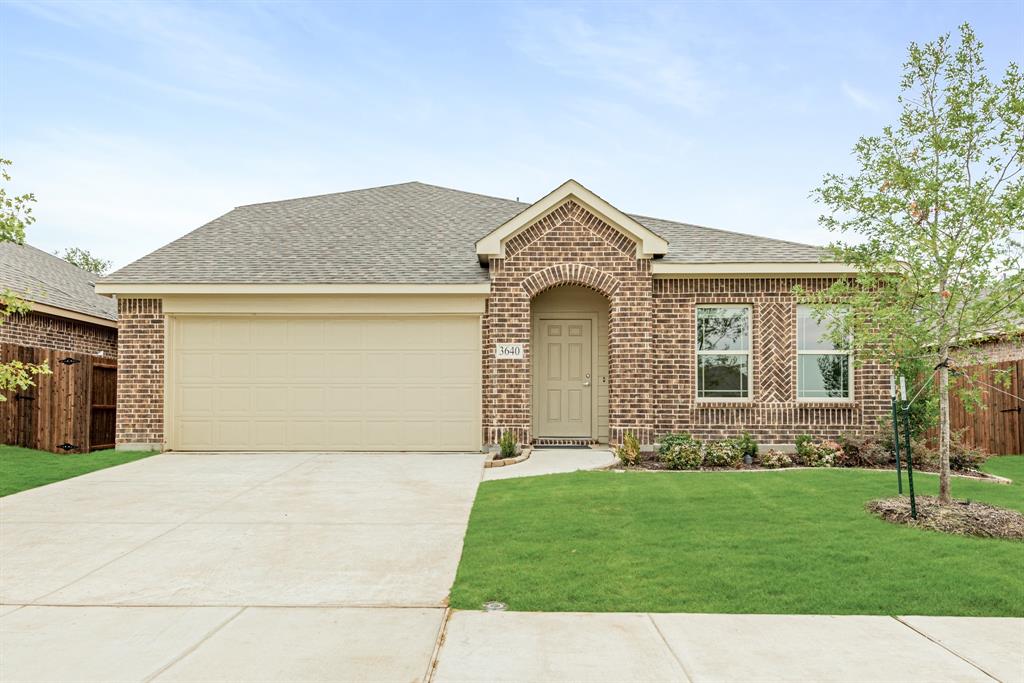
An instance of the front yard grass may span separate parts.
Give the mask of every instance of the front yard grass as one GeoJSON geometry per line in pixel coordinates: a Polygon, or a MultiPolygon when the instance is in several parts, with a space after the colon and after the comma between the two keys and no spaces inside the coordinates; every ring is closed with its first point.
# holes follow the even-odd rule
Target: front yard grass
{"type": "MultiPolygon", "coordinates": [[[[865,501],[895,495],[895,472],[831,469],[760,472],[643,473],[585,472],[482,483],[474,505],[451,601],[454,608],[478,609],[489,600],[503,601],[514,611],[628,611],[811,614],[868,614],[1024,616],[1024,543],[948,535],[888,524],[864,511],[865,501]]],[[[953,495],[1024,511],[1024,455],[990,459],[987,470],[1016,480],[1011,486],[954,478],[953,495]]],[[[937,476],[915,472],[916,490],[933,496],[937,491],[937,476]]]]}
{"type": "Polygon", "coordinates": [[[13,446],[0,445],[0,497],[81,475],[97,470],[129,462],[153,455],[157,452],[144,452],[107,450],[76,454],[58,454],[13,446]]]}

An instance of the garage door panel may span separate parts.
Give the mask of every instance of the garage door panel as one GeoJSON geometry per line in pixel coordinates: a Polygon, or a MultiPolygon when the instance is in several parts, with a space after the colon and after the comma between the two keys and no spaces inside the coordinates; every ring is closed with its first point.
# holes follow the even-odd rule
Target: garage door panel
{"type": "Polygon", "coordinates": [[[179,370],[181,377],[186,379],[207,380],[213,376],[214,368],[214,355],[207,351],[197,351],[195,352],[186,352],[181,355],[178,362],[179,370]]]}
{"type": "Polygon", "coordinates": [[[402,370],[401,363],[402,353],[397,352],[366,352],[364,356],[365,362],[364,377],[379,380],[391,379],[396,380],[402,376],[402,370]]]}
{"type": "Polygon", "coordinates": [[[320,353],[297,352],[291,356],[291,376],[296,380],[305,380],[310,379],[318,381],[322,381],[326,374],[326,354],[320,353]]]}
{"type": "Polygon", "coordinates": [[[174,331],[170,355],[174,385],[172,392],[172,448],[192,450],[476,450],[479,446],[480,355],[479,346],[479,317],[405,318],[211,318],[181,316],[173,319],[174,331]]]}
{"type": "Polygon", "coordinates": [[[248,353],[222,353],[210,357],[214,362],[214,376],[220,379],[229,381],[240,380],[250,380],[252,376],[252,356],[248,353]]]}
{"type": "Polygon", "coordinates": [[[324,324],[322,320],[300,319],[287,321],[287,342],[289,347],[293,349],[321,349],[325,347],[324,330],[324,324]]]}
{"type": "Polygon", "coordinates": [[[363,376],[363,353],[356,351],[348,352],[333,352],[328,354],[325,361],[325,376],[333,380],[357,380],[363,376]]]}
{"type": "Polygon", "coordinates": [[[225,386],[214,389],[215,403],[218,411],[222,414],[228,415],[233,414],[246,416],[250,414],[252,410],[251,398],[252,394],[252,388],[248,386],[225,386]]]}

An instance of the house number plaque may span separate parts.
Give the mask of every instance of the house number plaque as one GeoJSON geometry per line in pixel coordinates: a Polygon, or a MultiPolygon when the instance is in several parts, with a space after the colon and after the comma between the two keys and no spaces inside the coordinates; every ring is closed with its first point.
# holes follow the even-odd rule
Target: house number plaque
{"type": "Polygon", "coordinates": [[[495,357],[498,359],[515,359],[520,360],[524,358],[524,351],[523,344],[519,343],[497,343],[495,346],[495,357]]]}

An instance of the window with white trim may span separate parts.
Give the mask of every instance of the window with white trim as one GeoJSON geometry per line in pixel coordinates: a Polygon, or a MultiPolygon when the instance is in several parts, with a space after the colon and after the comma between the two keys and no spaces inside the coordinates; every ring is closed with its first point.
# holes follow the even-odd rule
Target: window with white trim
{"type": "Polygon", "coordinates": [[[750,377],[751,357],[751,307],[743,305],[697,306],[697,399],[748,399],[751,395],[750,377]]]}
{"type": "Polygon", "coordinates": [[[800,400],[849,400],[852,395],[852,353],[848,345],[837,347],[831,339],[829,333],[832,320],[828,318],[818,321],[811,306],[797,306],[797,395],[800,400]]]}

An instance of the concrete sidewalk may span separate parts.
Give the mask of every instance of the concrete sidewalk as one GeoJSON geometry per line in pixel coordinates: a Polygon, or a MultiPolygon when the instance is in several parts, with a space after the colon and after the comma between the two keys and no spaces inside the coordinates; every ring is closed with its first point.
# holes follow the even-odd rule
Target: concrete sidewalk
{"type": "Polygon", "coordinates": [[[454,612],[450,616],[432,680],[438,683],[493,681],[524,682],[586,681],[593,682],[662,681],[722,682],[737,681],[812,681],[816,682],[915,681],[927,682],[964,681],[1019,683],[1024,680],[1024,619],[857,616],[800,616],[697,614],[454,612]]]}

